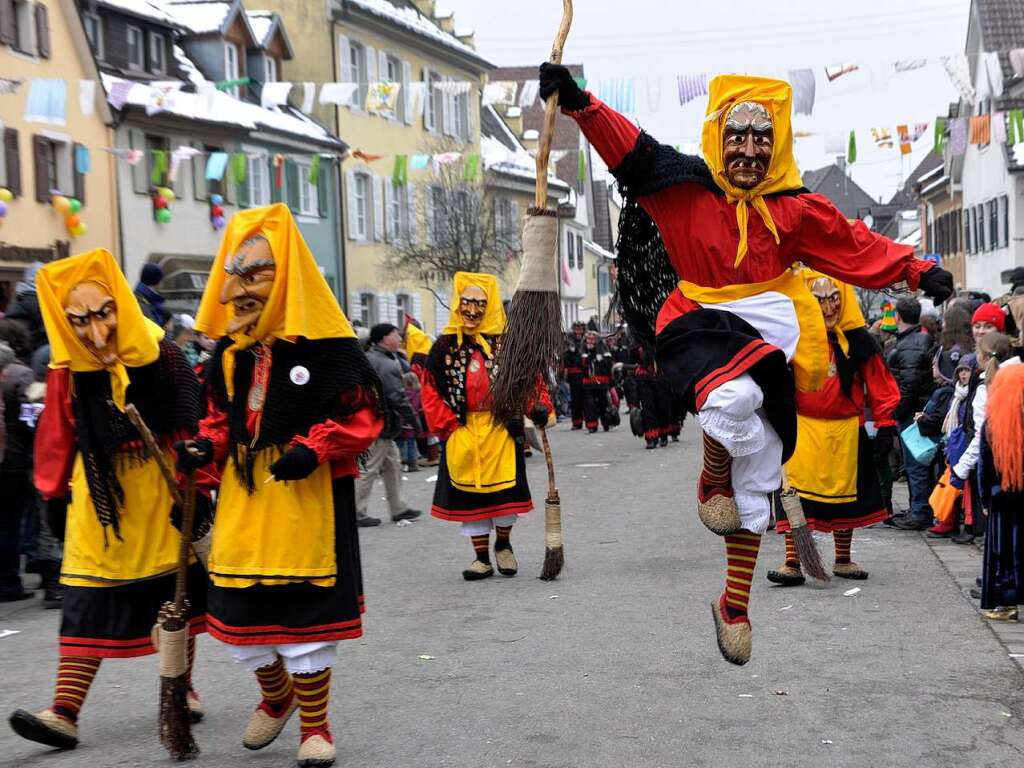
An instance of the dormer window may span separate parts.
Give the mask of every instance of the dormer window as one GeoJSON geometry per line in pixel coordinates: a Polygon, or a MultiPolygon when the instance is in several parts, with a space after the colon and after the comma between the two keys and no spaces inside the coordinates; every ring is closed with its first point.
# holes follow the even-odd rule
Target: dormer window
{"type": "Polygon", "coordinates": [[[137,71],[145,71],[145,47],[143,31],[139,27],[127,26],[127,60],[129,69],[137,71]]]}
{"type": "Polygon", "coordinates": [[[149,52],[150,68],[153,73],[162,74],[166,73],[166,39],[164,35],[155,33],[149,33],[149,52]]]}
{"type": "Polygon", "coordinates": [[[268,55],[264,55],[264,83],[278,82],[278,63],[276,59],[268,55]]]}
{"type": "MultiPolygon", "coordinates": [[[[229,42],[225,42],[225,61],[224,80],[231,81],[239,79],[239,48],[234,44],[229,42]]],[[[231,95],[237,98],[239,94],[238,87],[233,87],[227,90],[231,95]]]]}
{"type": "Polygon", "coordinates": [[[83,21],[84,29],[92,50],[97,60],[104,61],[104,36],[102,20],[98,15],[86,12],[83,16],[83,21]]]}

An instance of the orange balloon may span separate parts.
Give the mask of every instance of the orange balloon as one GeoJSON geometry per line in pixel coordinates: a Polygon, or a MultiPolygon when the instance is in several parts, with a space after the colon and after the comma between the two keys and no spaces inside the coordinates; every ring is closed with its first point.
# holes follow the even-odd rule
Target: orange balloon
{"type": "Polygon", "coordinates": [[[70,209],[70,200],[66,197],[57,195],[52,198],[52,204],[55,210],[65,215],[70,209]]]}
{"type": "Polygon", "coordinates": [[[66,227],[71,230],[77,227],[81,222],[81,218],[78,214],[73,214],[66,217],[65,220],[66,227]]]}

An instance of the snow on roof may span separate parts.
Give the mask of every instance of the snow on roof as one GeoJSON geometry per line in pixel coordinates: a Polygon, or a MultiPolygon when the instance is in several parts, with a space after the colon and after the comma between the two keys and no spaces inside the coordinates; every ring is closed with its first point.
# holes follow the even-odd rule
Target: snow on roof
{"type": "Polygon", "coordinates": [[[257,40],[262,46],[268,42],[266,38],[274,22],[274,12],[261,10],[253,11],[246,11],[250,24],[257,40]]]}
{"type": "MultiPolygon", "coordinates": [[[[499,140],[490,136],[482,135],[480,141],[481,158],[485,168],[494,172],[519,178],[532,184],[536,179],[536,173],[535,160],[522,148],[515,151],[511,150],[499,140]]],[[[569,189],[568,185],[555,177],[552,168],[549,174],[549,187],[556,188],[565,191],[569,189]]]]}
{"type": "Polygon", "coordinates": [[[150,19],[165,24],[177,26],[179,23],[175,17],[168,12],[162,3],[148,0],[98,0],[101,5],[125,12],[141,18],[150,19]]]}
{"type": "Polygon", "coordinates": [[[1013,146],[1012,151],[1014,159],[1016,165],[1024,165],[1024,143],[1019,143],[1013,146]]]}
{"type": "MultiPolygon", "coordinates": [[[[442,29],[412,6],[398,7],[387,0],[348,0],[349,4],[390,21],[442,44],[449,48],[470,56],[492,67],[491,63],[482,58],[476,50],[460,41],[456,37],[442,29]]],[[[435,9],[435,18],[445,18],[451,15],[451,11],[435,9]]]]}
{"type": "MultiPolygon", "coordinates": [[[[268,109],[236,98],[222,91],[215,91],[208,110],[205,96],[196,93],[178,92],[166,112],[187,119],[236,126],[250,130],[268,129],[340,147],[342,142],[312,120],[297,112],[268,109]]],[[[127,96],[126,104],[144,108],[148,103],[151,90],[149,85],[103,73],[101,78],[108,93],[114,83],[123,82],[134,83],[127,96]]],[[[208,83],[192,62],[179,47],[175,46],[175,57],[191,84],[198,85],[208,83]]]]}
{"type": "Polygon", "coordinates": [[[909,245],[917,248],[921,242],[921,232],[919,228],[897,241],[897,244],[904,245],[909,245]]]}
{"type": "Polygon", "coordinates": [[[610,252],[594,241],[584,240],[584,248],[591,250],[602,257],[609,260],[616,260],[616,255],[610,252]]]}
{"type": "Polygon", "coordinates": [[[186,0],[182,2],[175,0],[167,0],[169,10],[179,22],[195,34],[203,34],[220,31],[229,13],[233,7],[233,3],[220,0],[186,0]]]}

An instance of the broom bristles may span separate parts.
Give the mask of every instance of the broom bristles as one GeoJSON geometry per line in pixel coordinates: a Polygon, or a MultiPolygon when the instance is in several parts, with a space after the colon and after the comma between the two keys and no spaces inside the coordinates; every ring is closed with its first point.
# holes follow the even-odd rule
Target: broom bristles
{"type": "Polygon", "coordinates": [[[561,546],[556,548],[546,548],[542,571],[539,577],[541,580],[548,581],[556,579],[560,574],[564,565],[564,551],[561,546]]]}
{"type": "Polygon", "coordinates": [[[820,581],[829,581],[830,577],[825,569],[810,530],[805,526],[791,527],[791,531],[796,547],[800,562],[809,575],[820,581]]]}
{"type": "Polygon", "coordinates": [[[492,413],[499,422],[506,423],[522,415],[526,404],[535,396],[538,377],[546,381],[549,368],[557,359],[564,339],[561,329],[561,308],[557,292],[518,290],[511,301],[497,359],[498,368],[492,387],[492,413]]]}
{"type": "Polygon", "coordinates": [[[187,673],[174,678],[160,677],[160,734],[161,742],[173,759],[179,761],[194,759],[200,752],[191,732],[191,720],[187,702],[188,678],[187,673]]]}

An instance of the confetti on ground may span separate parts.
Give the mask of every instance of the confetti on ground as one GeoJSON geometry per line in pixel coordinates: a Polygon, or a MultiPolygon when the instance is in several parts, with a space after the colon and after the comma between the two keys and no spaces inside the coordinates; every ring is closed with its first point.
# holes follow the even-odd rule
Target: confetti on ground
{"type": "Polygon", "coordinates": [[[788,696],[788,692],[784,690],[777,690],[773,693],[778,696],[788,696]]]}
{"type": "Polygon", "coordinates": [[[413,525],[413,522],[409,520],[400,520],[395,523],[396,526],[409,526],[413,525]]]}
{"type": "Polygon", "coordinates": [[[791,604],[789,605],[787,605],[779,609],[779,611],[783,611],[791,609],[794,606],[791,604]]]}
{"type": "Polygon", "coordinates": [[[419,654],[418,659],[423,660],[433,660],[436,658],[435,657],[431,655],[427,655],[423,654],[425,655],[420,655],[419,654]]]}
{"type": "Polygon", "coordinates": [[[844,596],[852,596],[857,594],[862,590],[858,587],[856,587],[843,592],[844,596]]]}
{"type": "Polygon", "coordinates": [[[430,483],[438,482],[437,481],[437,475],[432,476],[425,479],[425,482],[430,483]]]}
{"type": "Polygon", "coordinates": [[[550,594],[549,599],[559,599],[559,595],[551,595],[550,594]]]}
{"type": "Polygon", "coordinates": [[[832,740],[824,739],[820,742],[824,745],[832,745],[834,742],[832,740]]]}
{"type": "Polygon", "coordinates": [[[5,629],[0,631],[0,639],[16,634],[21,632],[18,630],[13,630],[5,629]]]}
{"type": "Polygon", "coordinates": [[[738,697],[741,698],[753,698],[753,694],[739,694],[738,697]]]}

